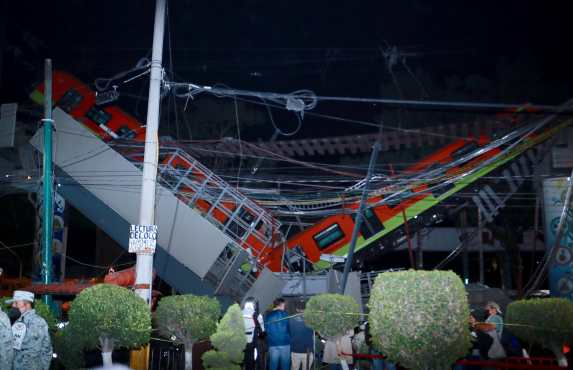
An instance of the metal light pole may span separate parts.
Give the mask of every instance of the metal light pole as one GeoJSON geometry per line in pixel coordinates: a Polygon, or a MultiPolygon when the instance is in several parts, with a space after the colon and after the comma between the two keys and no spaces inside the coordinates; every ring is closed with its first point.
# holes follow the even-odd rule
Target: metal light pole
{"type": "Polygon", "coordinates": [[[479,245],[479,282],[483,285],[485,281],[484,270],[484,247],[483,243],[482,224],[482,215],[481,210],[478,206],[477,208],[478,216],[478,231],[479,235],[478,239],[479,245]]]}
{"type": "MultiPolygon", "coordinates": [[[[51,59],[45,59],[44,105],[43,134],[44,147],[43,168],[43,217],[42,240],[42,268],[41,272],[43,285],[51,283],[52,258],[52,241],[53,235],[52,231],[53,221],[53,201],[52,152],[52,132],[53,128],[52,109],[52,64],[51,59]]],[[[51,295],[44,295],[44,302],[49,305],[51,302],[51,295]]]]}
{"type": "MultiPolygon", "coordinates": [[[[160,93],[162,78],[162,61],[166,0],[157,0],[156,2],[150,80],[147,116],[145,145],[139,220],[139,225],[155,225],[155,199],[159,149],[158,136],[160,93]]],[[[135,291],[137,295],[143,298],[146,302],[151,303],[153,259],[154,251],[137,252],[135,291]]]]}
{"type": "Polygon", "coordinates": [[[367,203],[370,184],[371,179],[375,170],[376,162],[379,153],[381,149],[380,136],[381,138],[383,125],[381,122],[378,137],[372,149],[369,165],[365,182],[359,205],[358,212],[355,218],[355,223],[351,238],[348,255],[345,262],[342,279],[339,289],[340,294],[344,294],[349,274],[351,269],[358,236],[363,219],[363,214],[366,210],[367,203]]]}

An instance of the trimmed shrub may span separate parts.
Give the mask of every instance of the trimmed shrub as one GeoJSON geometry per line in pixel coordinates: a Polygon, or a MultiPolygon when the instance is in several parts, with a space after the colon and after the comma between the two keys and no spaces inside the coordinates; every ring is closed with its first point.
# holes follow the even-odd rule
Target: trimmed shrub
{"type": "Polygon", "coordinates": [[[514,335],[527,342],[538,344],[552,351],[557,358],[560,366],[568,366],[567,360],[562,351],[564,343],[573,343],[573,302],[563,298],[546,298],[544,299],[536,299],[515,301],[508,305],[506,317],[506,324],[514,335]]]}
{"type": "Polygon", "coordinates": [[[209,338],[215,332],[217,325],[217,321],[221,313],[220,303],[214,298],[204,296],[184,295],[170,296],[160,299],[155,315],[156,326],[162,335],[184,345],[185,349],[186,362],[185,369],[192,369],[192,348],[194,343],[200,340],[209,338]]]}
{"type": "Polygon", "coordinates": [[[470,346],[470,339],[468,323],[469,310],[466,292],[463,283],[457,275],[449,271],[412,271],[405,271],[384,273],[378,276],[372,290],[369,304],[371,333],[375,346],[392,361],[414,370],[421,369],[449,369],[456,360],[466,354],[470,346]]]}
{"type": "Polygon", "coordinates": [[[332,338],[342,336],[347,331],[353,329],[358,325],[360,318],[360,309],[358,303],[350,296],[338,294],[320,294],[310,298],[306,306],[304,314],[304,320],[307,326],[308,326],[323,336],[332,338]]]}
{"type": "Polygon", "coordinates": [[[243,359],[243,352],[247,343],[245,335],[245,329],[243,316],[239,305],[233,304],[227,311],[221,320],[217,325],[217,330],[211,337],[211,342],[216,350],[209,351],[203,354],[202,358],[204,366],[209,369],[226,370],[238,370],[243,359]]]}
{"type": "Polygon", "coordinates": [[[136,348],[149,343],[151,328],[151,317],[149,308],[145,301],[126,288],[114,285],[104,284],[99,284],[82,291],[73,301],[69,313],[70,323],[75,328],[75,332],[87,349],[93,349],[100,348],[102,352],[102,358],[105,366],[111,364],[111,356],[114,348],[136,348]]]}

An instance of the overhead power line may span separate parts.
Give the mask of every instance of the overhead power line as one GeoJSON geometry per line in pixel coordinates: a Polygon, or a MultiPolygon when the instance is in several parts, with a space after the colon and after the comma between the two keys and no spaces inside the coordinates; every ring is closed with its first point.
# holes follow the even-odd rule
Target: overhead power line
{"type": "Polygon", "coordinates": [[[205,92],[222,97],[252,97],[272,101],[281,105],[286,105],[287,109],[301,112],[315,108],[318,101],[325,101],[355,103],[379,104],[398,107],[416,109],[442,109],[465,110],[506,111],[512,111],[517,114],[543,114],[548,113],[573,114],[573,108],[564,109],[560,106],[535,104],[516,104],[485,102],[419,100],[353,97],[329,96],[320,96],[309,90],[300,90],[289,94],[236,89],[217,86],[203,86],[192,83],[166,82],[166,86],[173,88],[176,96],[187,98],[205,92]],[[291,109],[289,109],[289,101],[291,104],[291,109]]]}

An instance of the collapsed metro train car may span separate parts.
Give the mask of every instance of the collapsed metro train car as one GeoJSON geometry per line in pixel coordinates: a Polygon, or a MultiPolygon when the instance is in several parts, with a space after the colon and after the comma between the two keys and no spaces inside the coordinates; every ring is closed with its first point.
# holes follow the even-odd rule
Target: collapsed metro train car
{"type": "MultiPolygon", "coordinates": [[[[555,134],[561,126],[547,128],[541,133],[529,134],[516,148],[505,145],[489,147],[493,140],[484,136],[458,139],[419,161],[395,178],[398,185],[401,178],[412,179],[403,183],[401,189],[388,192],[380,191],[369,199],[356,247],[357,252],[372,247],[390,250],[400,244],[407,235],[407,223],[412,233],[421,228],[435,224],[445,216],[451,203],[446,204],[445,200],[460,199],[456,194],[531,148],[555,134]],[[433,174],[424,179],[423,174],[433,174]]],[[[268,217],[262,218],[262,207],[252,205],[238,204],[222,192],[215,200],[207,191],[213,178],[209,171],[180,147],[175,151],[161,152],[159,160],[161,181],[182,200],[216,222],[224,232],[233,232],[240,245],[244,249],[261,264],[276,272],[295,268],[292,258],[284,258],[286,249],[296,251],[299,259],[303,257],[312,263],[316,270],[329,265],[330,256],[345,256],[349,248],[358,202],[351,203],[342,207],[339,213],[325,218],[305,230],[291,236],[284,242],[279,229],[279,223],[268,217]]],[[[53,86],[54,105],[58,106],[87,127],[106,142],[128,140],[143,145],[145,138],[145,128],[134,118],[113,104],[98,106],[96,102],[96,93],[87,86],[66,72],[54,71],[53,86]]],[[[43,84],[30,95],[34,101],[41,103],[43,96],[43,84]]],[[[130,160],[143,162],[143,150],[130,154],[130,160]]]]}

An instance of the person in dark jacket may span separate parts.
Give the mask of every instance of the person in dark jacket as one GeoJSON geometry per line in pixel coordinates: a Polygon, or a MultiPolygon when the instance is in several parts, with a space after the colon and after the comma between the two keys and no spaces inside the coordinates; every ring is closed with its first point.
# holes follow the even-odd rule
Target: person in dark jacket
{"type": "Polygon", "coordinates": [[[314,358],[313,350],[314,346],[314,331],[304,324],[303,314],[305,306],[303,301],[297,303],[296,310],[297,315],[289,320],[289,326],[291,337],[291,370],[299,370],[300,366],[304,370],[310,369],[312,365],[314,358]]]}
{"type": "Polygon", "coordinates": [[[266,334],[267,344],[269,348],[269,356],[270,370],[276,370],[280,368],[282,370],[290,370],[290,365],[291,339],[290,335],[288,315],[285,309],[286,304],[284,298],[277,298],[273,303],[273,310],[266,315],[264,325],[266,329],[266,334]]]}

